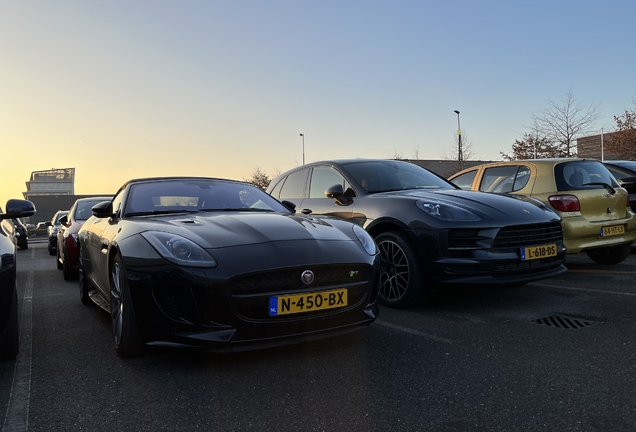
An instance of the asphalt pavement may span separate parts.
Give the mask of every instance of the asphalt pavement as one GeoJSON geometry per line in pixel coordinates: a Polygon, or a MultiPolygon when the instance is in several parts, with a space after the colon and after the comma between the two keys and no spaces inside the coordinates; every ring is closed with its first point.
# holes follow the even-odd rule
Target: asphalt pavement
{"type": "Polygon", "coordinates": [[[194,350],[155,348],[139,359],[123,360],[116,355],[111,341],[109,316],[97,307],[86,307],[80,302],[77,281],[64,281],[44,243],[34,241],[18,258],[21,323],[21,352],[16,361],[0,363],[0,426],[7,431],[381,431],[636,431],[636,357],[634,312],[636,305],[636,254],[614,267],[596,265],[584,255],[567,257],[568,274],[516,288],[457,290],[438,295],[422,307],[405,310],[382,309],[379,319],[366,330],[346,336],[296,346],[233,354],[213,354],[194,350]]]}

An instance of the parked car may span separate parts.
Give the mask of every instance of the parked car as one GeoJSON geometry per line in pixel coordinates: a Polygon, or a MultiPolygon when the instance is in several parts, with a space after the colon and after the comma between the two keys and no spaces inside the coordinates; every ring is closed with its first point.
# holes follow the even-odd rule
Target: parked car
{"type": "Polygon", "coordinates": [[[564,239],[568,254],[586,253],[592,260],[599,264],[612,265],[622,262],[629,256],[632,243],[636,242],[636,216],[631,208],[628,192],[620,186],[614,177],[602,163],[596,160],[573,158],[558,158],[554,159],[525,160],[491,163],[468,169],[451,176],[450,180],[462,188],[504,194],[513,194],[537,198],[553,208],[563,219],[562,225],[564,234],[564,239]]]}
{"type": "Polygon", "coordinates": [[[42,221],[37,223],[35,229],[37,230],[41,230],[46,229],[51,225],[51,221],[42,221]]]}
{"type": "Polygon", "coordinates": [[[14,227],[17,246],[22,250],[28,249],[28,236],[29,232],[25,224],[18,218],[14,218],[10,220],[14,227]]]}
{"type": "Polygon", "coordinates": [[[52,223],[47,227],[48,239],[48,250],[50,255],[57,255],[57,234],[60,228],[60,219],[65,216],[70,212],[67,210],[58,210],[55,214],[50,222],[52,223]]]}
{"type": "Polygon", "coordinates": [[[113,197],[92,197],[88,198],[82,198],[75,201],[68,214],[60,217],[60,227],[57,234],[57,247],[56,256],[57,268],[63,271],[63,276],[65,280],[71,280],[77,278],[79,266],[77,242],[77,234],[84,223],[91,215],[91,207],[103,201],[110,201],[113,197]]]}
{"type": "Polygon", "coordinates": [[[636,161],[610,160],[612,161],[605,161],[604,164],[606,167],[619,182],[621,186],[627,190],[629,194],[632,211],[636,212],[636,161]]]}
{"type": "Polygon", "coordinates": [[[382,258],[380,297],[384,305],[399,308],[422,302],[432,291],[440,290],[449,285],[517,285],[557,275],[567,270],[563,265],[565,254],[559,216],[539,201],[521,197],[508,197],[461,190],[448,181],[421,167],[407,162],[391,160],[356,159],[315,162],[289,171],[272,180],[267,191],[276,198],[293,202],[302,214],[333,216],[351,221],[366,229],[377,242],[382,258]]]}
{"type": "Polygon", "coordinates": [[[80,299],[85,304],[95,303],[110,313],[116,352],[124,358],[142,353],[144,344],[201,347],[216,351],[231,351],[286,344],[346,333],[368,326],[378,315],[377,299],[379,262],[377,248],[371,237],[362,229],[348,222],[321,220],[294,214],[290,209],[253,185],[229,180],[202,178],[157,178],[133,180],[123,185],[112,201],[93,206],[91,217],[79,232],[80,266],[80,299]]]}
{"type": "Polygon", "coordinates": [[[19,325],[17,287],[17,273],[16,269],[17,251],[14,226],[9,220],[33,215],[36,211],[32,202],[23,200],[9,200],[6,204],[6,214],[0,208],[0,254],[2,258],[0,264],[0,361],[16,359],[19,349],[19,325]]]}

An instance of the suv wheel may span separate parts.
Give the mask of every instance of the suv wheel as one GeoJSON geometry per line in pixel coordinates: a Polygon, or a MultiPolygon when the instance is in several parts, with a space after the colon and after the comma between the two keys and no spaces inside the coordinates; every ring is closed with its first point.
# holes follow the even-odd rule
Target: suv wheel
{"type": "Polygon", "coordinates": [[[375,239],[380,251],[382,267],[380,278],[380,286],[379,295],[380,301],[383,305],[394,308],[403,308],[415,305],[428,297],[430,293],[425,281],[422,266],[419,259],[416,246],[403,232],[393,231],[378,235],[375,239]]]}

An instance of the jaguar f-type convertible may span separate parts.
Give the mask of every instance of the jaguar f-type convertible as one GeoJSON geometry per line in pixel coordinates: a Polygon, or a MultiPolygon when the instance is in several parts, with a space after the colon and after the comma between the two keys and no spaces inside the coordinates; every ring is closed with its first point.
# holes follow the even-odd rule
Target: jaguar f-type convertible
{"type": "Polygon", "coordinates": [[[80,299],[85,304],[95,303],[110,313],[115,350],[122,358],[142,354],[145,345],[190,346],[217,351],[235,351],[293,343],[347,333],[365,327],[374,321],[378,313],[379,254],[373,239],[357,225],[341,220],[319,219],[293,214],[293,204],[280,202],[251,184],[221,179],[179,177],[132,180],[122,186],[112,200],[95,205],[89,218],[79,232],[79,281],[80,299]]]}

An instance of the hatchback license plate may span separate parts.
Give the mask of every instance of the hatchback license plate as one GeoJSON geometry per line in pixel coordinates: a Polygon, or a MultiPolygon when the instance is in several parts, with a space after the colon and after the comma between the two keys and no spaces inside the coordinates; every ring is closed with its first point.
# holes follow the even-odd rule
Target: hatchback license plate
{"type": "Polygon", "coordinates": [[[613,226],[605,227],[601,228],[600,236],[603,237],[624,234],[625,230],[624,225],[617,225],[613,226]]]}
{"type": "Polygon", "coordinates": [[[556,244],[545,245],[521,248],[521,259],[524,261],[543,258],[557,256],[557,249],[556,244]]]}
{"type": "Polygon", "coordinates": [[[281,296],[274,296],[270,297],[270,303],[269,316],[275,316],[295,313],[310,312],[320,310],[342,307],[346,306],[348,301],[347,294],[347,289],[338,289],[329,291],[301,294],[281,296]]]}

